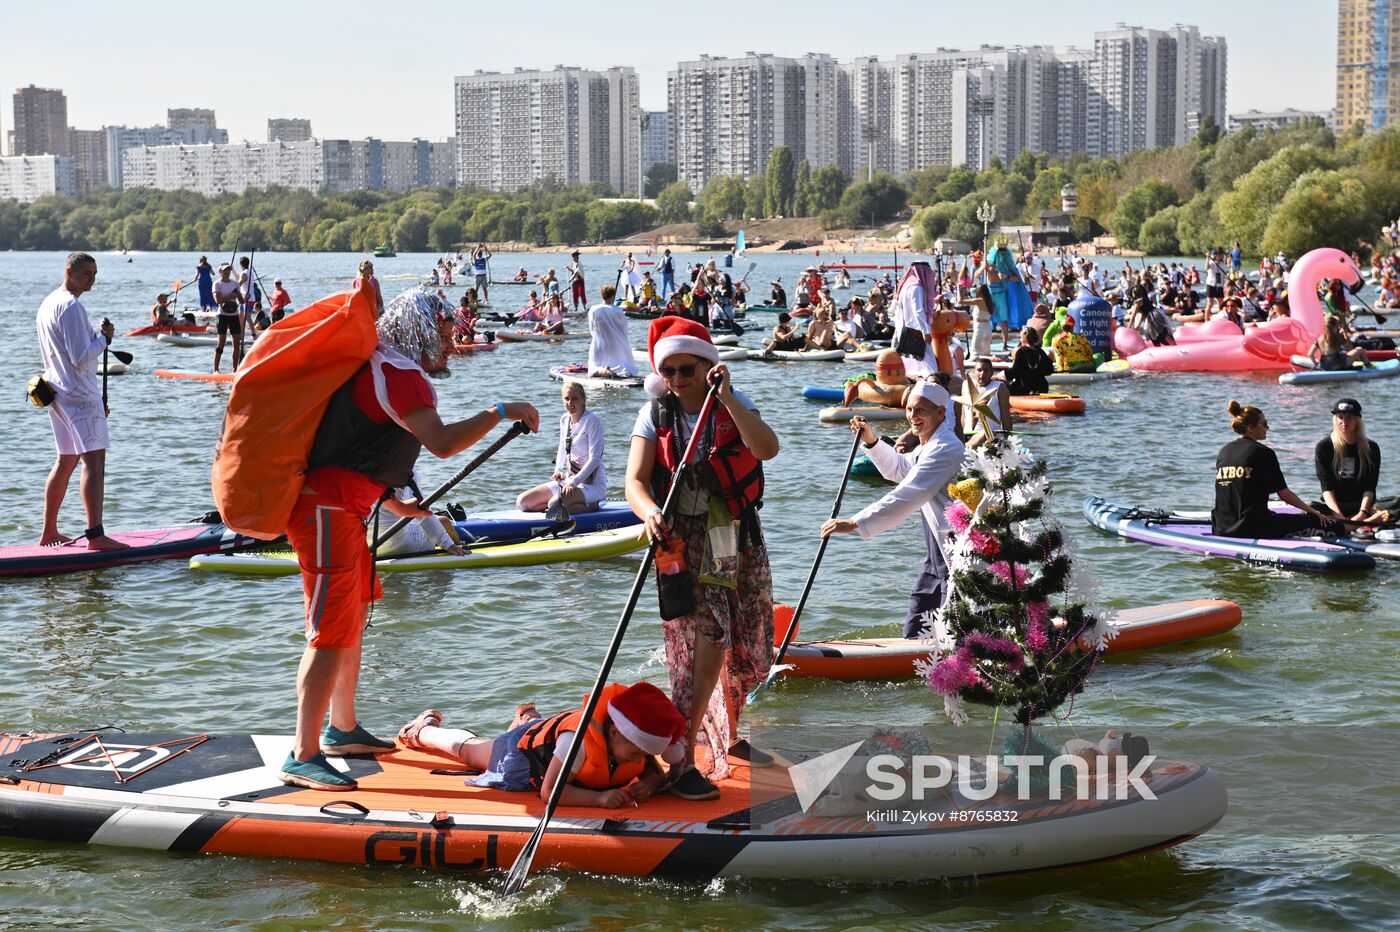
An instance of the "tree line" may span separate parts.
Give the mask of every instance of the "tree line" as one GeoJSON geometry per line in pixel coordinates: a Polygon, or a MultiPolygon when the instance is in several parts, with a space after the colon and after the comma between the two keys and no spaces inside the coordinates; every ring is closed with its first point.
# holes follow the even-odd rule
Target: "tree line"
{"type": "Polygon", "coordinates": [[[825,229],[865,230],[888,223],[913,206],[913,248],[926,251],[941,236],[979,244],[983,228],[976,209],[984,200],[997,207],[997,224],[1033,223],[1042,211],[1059,208],[1061,188],[1073,181],[1079,205],[1070,227],[1080,241],[1111,231],[1121,246],[1155,255],[1199,254],[1212,246],[1239,241],[1246,254],[1299,254],[1320,244],[1361,250],[1400,211],[1400,129],[1363,136],[1358,128],[1338,137],[1318,119],[1263,132],[1247,128],[1222,136],[1208,117],[1194,141],[1184,146],[1135,152],[1120,159],[1056,158],[1024,152],[1007,165],[994,158],[986,170],[934,165],[899,179],[883,172],[855,184],[837,166],[812,167],[786,147],[777,147],[760,175],[713,177],[698,194],[676,179],[675,166],[655,166],[646,173],[646,190],[655,203],[621,200],[603,184],[564,187],[550,181],[509,194],[470,189],[418,189],[403,193],[372,191],[337,193],[271,188],[210,198],[190,191],[101,190],[79,198],[46,198],[27,205],[0,199],[0,249],[197,251],[242,248],[269,251],[367,251],[386,243],[401,251],[446,251],[477,240],[556,246],[617,240],[664,224],[693,224],[697,238],[722,238],[735,221],[772,217],[817,217],[825,229]]]}

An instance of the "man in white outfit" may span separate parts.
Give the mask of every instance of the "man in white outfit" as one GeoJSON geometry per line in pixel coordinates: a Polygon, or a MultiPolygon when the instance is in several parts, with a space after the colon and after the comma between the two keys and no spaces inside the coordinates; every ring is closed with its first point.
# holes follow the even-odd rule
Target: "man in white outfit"
{"type": "Polygon", "coordinates": [[[588,362],[589,376],[629,378],[636,374],[637,369],[627,331],[627,319],[623,310],[613,305],[616,292],[614,286],[606,285],[601,289],[602,303],[591,308],[588,317],[591,338],[588,362]]]}
{"type": "Polygon", "coordinates": [[[896,296],[896,319],[893,345],[904,359],[906,373],[911,379],[927,376],[938,370],[932,340],[932,327],[939,290],[935,273],[927,262],[914,261],[899,284],[896,296]],[[915,355],[905,352],[901,344],[906,331],[918,334],[922,339],[923,346],[921,354],[915,355]]]}
{"type": "Polygon", "coordinates": [[[84,535],[90,550],[122,549],[127,546],[105,535],[103,520],[106,451],[109,445],[106,408],[95,370],[114,333],[111,322],[104,321],[100,332],[93,330],[79,296],[92,289],[98,271],[94,258],[86,253],[71,253],[67,259],[63,284],[42,301],[35,321],[45,379],[56,394],[48,407],[58,455],[46,481],[41,546],[63,545],[74,540],[58,531],[57,521],[69,480],[80,461],[82,465],[80,488],[88,525],[84,535]]]}

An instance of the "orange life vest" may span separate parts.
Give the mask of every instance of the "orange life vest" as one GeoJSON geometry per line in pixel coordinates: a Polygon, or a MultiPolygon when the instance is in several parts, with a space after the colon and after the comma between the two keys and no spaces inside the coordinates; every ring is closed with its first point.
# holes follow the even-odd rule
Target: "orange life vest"
{"type": "Polygon", "coordinates": [[[608,705],[614,697],[625,691],[627,687],[617,684],[610,684],[604,688],[587,728],[580,731],[579,725],[587,695],[579,709],[542,719],[526,730],[517,745],[531,763],[531,786],[537,790],[541,787],[550,763],[554,756],[559,734],[573,731],[575,741],[582,739],[583,765],[570,779],[570,783],[599,791],[624,787],[642,774],[646,761],[618,762],[612,760],[607,743],[608,705]]]}

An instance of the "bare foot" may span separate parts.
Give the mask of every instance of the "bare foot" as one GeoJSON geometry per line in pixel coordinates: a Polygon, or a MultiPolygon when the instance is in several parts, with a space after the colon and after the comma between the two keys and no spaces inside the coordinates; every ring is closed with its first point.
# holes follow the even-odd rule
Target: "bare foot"
{"type": "Polygon", "coordinates": [[[125,549],[129,548],[130,545],[123,543],[105,535],[88,538],[87,545],[89,550],[107,551],[125,549]]]}
{"type": "Polygon", "coordinates": [[[56,532],[42,534],[39,546],[44,547],[53,547],[65,545],[73,542],[74,538],[56,532]]]}

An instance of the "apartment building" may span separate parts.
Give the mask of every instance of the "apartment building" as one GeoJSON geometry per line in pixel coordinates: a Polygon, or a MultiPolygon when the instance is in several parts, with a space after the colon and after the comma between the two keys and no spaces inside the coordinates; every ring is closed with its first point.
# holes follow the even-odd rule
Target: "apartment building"
{"type": "Polygon", "coordinates": [[[622,193],[639,193],[641,177],[641,116],[639,84],[635,69],[622,67],[593,71],[559,65],[549,71],[478,72],[454,79],[457,147],[457,183],[507,192],[548,180],[561,184],[603,183],[622,193]]]}
{"type": "Polygon", "coordinates": [[[9,154],[15,156],[52,154],[67,156],[71,155],[66,96],[62,90],[30,86],[17,89],[13,96],[13,123],[9,154]]]}
{"type": "Polygon", "coordinates": [[[12,199],[24,203],[29,203],[44,197],[56,195],[70,197],[76,194],[74,163],[72,156],[46,155],[13,156],[0,158],[0,199],[12,199]]]}
{"type": "Polygon", "coordinates": [[[314,138],[310,119],[292,118],[269,118],[267,122],[267,142],[304,142],[314,138]]]}
{"type": "Polygon", "coordinates": [[[1261,111],[1254,109],[1242,113],[1230,114],[1225,128],[1227,132],[1234,132],[1247,126],[1257,130],[1280,129],[1303,120],[1320,119],[1329,127],[1333,127],[1333,111],[1306,111],[1289,108],[1277,111],[1261,111]]]}
{"type": "Polygon", "coordinates": [[[1367,131],[1375,131],[1400,122],[1400,0],[1339,0],[1336,63],[1336,91],[1335,126],[1341,132],[1360,122],[1367,131]]]}

